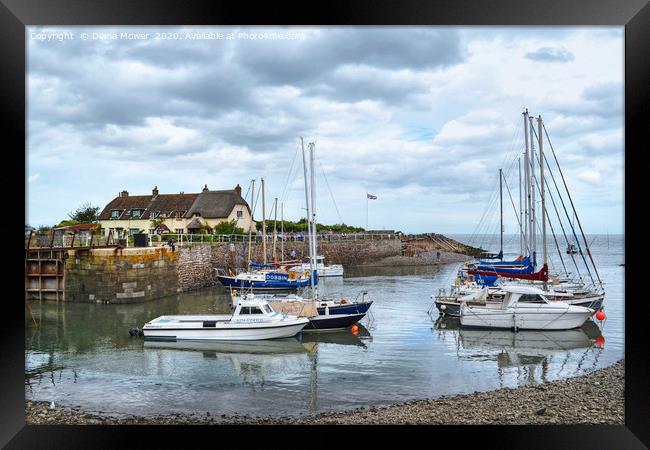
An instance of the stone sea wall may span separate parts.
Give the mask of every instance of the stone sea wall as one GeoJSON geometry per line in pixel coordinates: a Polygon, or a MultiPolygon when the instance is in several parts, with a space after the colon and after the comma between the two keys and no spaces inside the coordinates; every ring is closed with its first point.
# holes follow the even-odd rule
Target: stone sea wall
{"type": "Polygon", "coordinates": [[[142,302],[174,294],[179,291],[179,278],[177,274],[179,254],[164,248],[130,248],[128,249],[95,249],[87,251],[69,250],[65,262],[65,301],[72,302],[121,303],[142,302]]]}
{"type": "MultiPolygon", "coordinates": [[[[119,303],[142,302],[186,291],[217,285],[215,268],[226,270],[244,267],[248,257],[248,245],[240,243],[198,244],[176,246],[174,252],[167,245],[155,247],[115,249],[95,249],[83,251],[70,250],[65,261],[65,301],[78,302],[119,303]]],[[[318,253],[325,256],[326,263],[348,266],[361,265],[398,265],[395,261],[399,260],[400,264],[424,264],[421,252],[436,247],[433,241],[422,242],[416,241],[403,242],[398,239],[368,240],[318,241],[318,253]]],[[[289,260],[292,249],[296,251],[296,259],[305,260],[310,252],[306,241],[286,241],[284,245],[284,254],[281,254],[281,245],[276,243],[276,259],[289,260]]],[[[251,246],[251,260],[262,262],[262,244],[258,242],[251,246]]],[[[273,259],[272,242],[267,242],[267,262],[273,259]]]]}

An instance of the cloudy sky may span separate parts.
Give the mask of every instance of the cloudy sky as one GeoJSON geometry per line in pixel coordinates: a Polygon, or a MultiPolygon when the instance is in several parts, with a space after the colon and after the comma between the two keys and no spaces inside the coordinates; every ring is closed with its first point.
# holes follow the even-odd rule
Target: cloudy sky
{"type": "MultiPolygon", "coordinates": [[[[295,220],[305,214],[300,138],[315,143],[318,222],[366,226],[366,192],[378,196],[367,204],[370,229],[393,229],[410,232],[473,233],[492,215],[499,168],[504,170],[514,203],[518,206],[517,156],[524,150],[522,108],[542,116],[587,233],[623,233],[623,103],[623,27],[284,27],[280,28],[226,27],[27,27],[28,51],[27,219],[32,226],[56,224],[84,202],[103,207],[122,190],[147,195],[157,185],[161,193],[199,192],[206,183],[210,189],[232,189],[238,182],[246,193],[252,179],[266,179],[267,213],[275,196],[283,200],[285,218],[295,220]]],[[[506,196],[506,232],[517,232],[510,201],[506,196]]]]}

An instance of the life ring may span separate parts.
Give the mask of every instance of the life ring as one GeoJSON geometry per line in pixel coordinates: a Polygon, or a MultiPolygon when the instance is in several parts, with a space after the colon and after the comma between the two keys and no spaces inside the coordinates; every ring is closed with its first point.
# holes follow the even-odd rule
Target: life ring
{"type": "Polygon", "coordinates": [[[340,304],[346,304],[348,303],[346,299],[341,299],[340,304]]]}

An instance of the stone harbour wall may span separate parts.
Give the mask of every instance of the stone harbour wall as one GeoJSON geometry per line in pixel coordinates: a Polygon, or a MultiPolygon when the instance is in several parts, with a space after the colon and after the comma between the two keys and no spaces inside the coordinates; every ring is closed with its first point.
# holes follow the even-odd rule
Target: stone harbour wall
{"type": "Polygon", "coordinates": [[[96,249],[85,251],[69,250],[65,262],[65,302],[126,303],[143,302],[177,293],[179,289],[179,278],[177,274],[178,253],[162,248],[130,248],[126,249],[96,249]]]}
{"type": "MultiPolygon", "coordinates": [[[[195,244],[181,247],[177,245],[174,252],[168,246],[116,249],[95,249],[82,251],[70,250],[65,263],[65,301],[78,302],[121,303],[142,302],[186,291],[217,285],[215,267],[226,270],[243,267],[248,257],[248,246],[241,243],[223,243],[219,244],[195,244]]],[[[324,255],[327,263],[349,266],[373,262],[383,258],[402,255],[402,243],[399,239],[381,240],[319,241],[318,253],[324,255]]],[[[276,255],[278,259],[288,260],[292,249],[296,250],[298,260],[306,258],[309,252],[308,243],[303,241],[287,241],[284,246],[284,255],[280,254],[281,245],[276,244],[276,255]]],[[[250,248],[253,261],[262,261],[262,244],[258,242],[250,248]]],[[[272,261],[272,242],[267,243],[267,261],[272,261]]]]}

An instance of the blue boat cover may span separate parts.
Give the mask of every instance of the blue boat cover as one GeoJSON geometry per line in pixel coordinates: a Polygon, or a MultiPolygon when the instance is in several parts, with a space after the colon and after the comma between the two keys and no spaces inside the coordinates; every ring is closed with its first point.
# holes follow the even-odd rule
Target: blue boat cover
{"type": "Polygon", "coordinates": [[[506,261],[485,261],[479,260],[479,265],[492,266],[506,265],[521,266],[525,266],[530,265],[530,255],[520,260],[506,261]]]}
{"type": "Polygon", "coordinates": [[[255,263],[251,262],[249,265],[249,267],[256,268],[275,268],[277,267],[273,264],[267,264],[255,263]]]}

